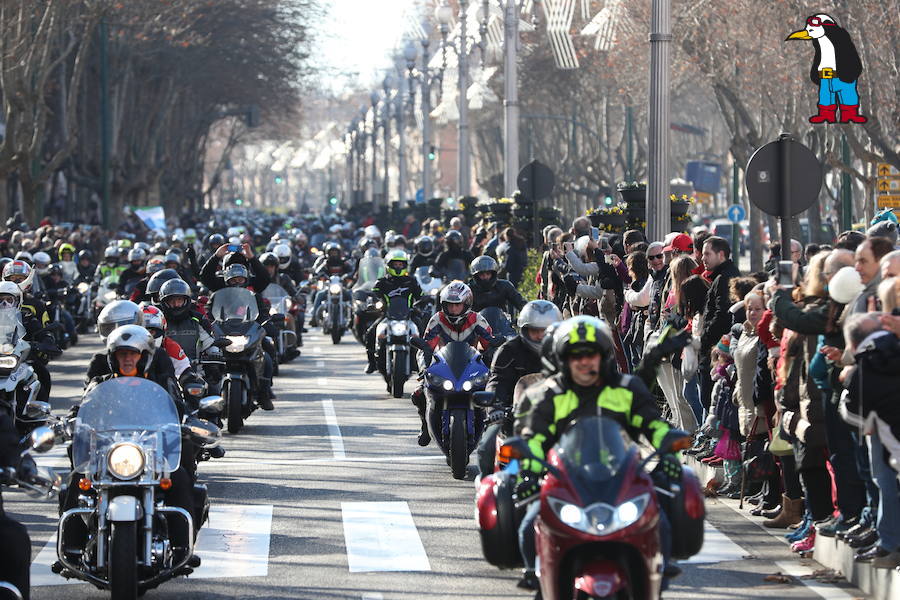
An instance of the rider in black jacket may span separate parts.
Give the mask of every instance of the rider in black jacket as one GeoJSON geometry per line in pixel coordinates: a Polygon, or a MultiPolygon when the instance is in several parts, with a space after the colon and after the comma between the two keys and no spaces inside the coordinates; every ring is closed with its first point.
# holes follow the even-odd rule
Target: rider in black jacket
{"type": "MultiPolygon", "coordinates": [[[[378,279],[372,289],[373,294],[383,299],[386,310],[392,299],[398,297],[404,297],[410,306],[421,297],[422,290],[415,278],[408,274],[409,256],[404,250],[396,249],[388,252],[385,258],[387,276],[378,279]]],[[[383,317],[375,321],[366,332],[365,338],[368,361],[365,373],[373,373],[379,366],[376,360],[376,355],[383,368],[384,364],[384,352],[376,352],[376,331],[379,324],[383,321],[383,317]]]]}
{"type": "Polygon", "coordinates": [[[433,270],[441,276],[445,275],[450,262],[456,260],[461,261],[463,265],[467,265],[471,263],[473,259],[472,253],[464,248],[464,239],[461,233],[455,230],[450,230],[445,236],[444,241],[446,249],[439,254],[434,263],[433,270]]]}
{"type": "Polygon", "coordinates": [[[511,314],[513,309],[520,310],[524,307],[526,302],[520,293],[508,280],[497,278],[498,267],[497,262],[489,256],[480,256],[472,261],[470,267],[471,278],[469,283],[474,295],[473,305],[472,309],[477,312],[489,307],[497,307],[511,314]]]}

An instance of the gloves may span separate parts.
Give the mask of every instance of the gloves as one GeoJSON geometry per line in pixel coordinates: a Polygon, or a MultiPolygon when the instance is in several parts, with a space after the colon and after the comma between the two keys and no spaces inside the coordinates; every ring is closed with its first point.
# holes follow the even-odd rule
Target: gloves
{"type": "Polygon", "coordinates": [[[501,423],[505,418],[506,412],[503,408],[494,408],[489,414],[485,422],[488,425],[492,425],[497,423],[501,423]]]}
{"type": "Polygon", "coordinates": [[[661,356],[665,356],[673,354],[683,349],[690,343],[691,337],[690,332],[683,331],[673,336],[667,336],[665,340],[654,347],[653,351],[657,353],[661,356]]]}
{"type": "Polygon", "coordinates": [[[663,455],[656,468],[656,470],[667,476],[670,480],[677,481],[681,479],[682,473],[682,466],[677,457],[673,454],[663,455]]]}
{"type": "Polygon", "coordinates": [[[540,488],[539,480],[536,476],[529,474],[525,474],[516,486],[513,497],[515,501],[520,502],[539,492],[540,488]]]}
{"type": "Polygon", "coordinates": [[[567,274],[563,279],[565,286],[567,292],[569,296],[575,296],[577,292],[578,281],[573,274],[567,274]]]}
{"type": "Polygon", "coordinates": [[[37,466],[33,458],[30,454],[25,454],[20,460],[16,470],[16,477],[20,480],[27,482],[31,481],[37,474],[37,466]]]}

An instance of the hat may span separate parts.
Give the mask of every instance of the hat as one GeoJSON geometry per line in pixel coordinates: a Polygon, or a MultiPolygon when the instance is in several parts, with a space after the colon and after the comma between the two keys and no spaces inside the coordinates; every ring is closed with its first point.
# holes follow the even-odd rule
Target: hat
{"type": "Polygon", "coordinates": [[[682,233],[676,236],[671,242],[671,243],[664,247],[664,251],[671,251],[675,250],[682,251],[693,251],[693,241],[689,235],[682,233]]]}
{"type": "Polygon", "coordinates": [[[896,222],[888,220],[882,220],[872,225],[866,232],[867,237],[883,237],[889,239],[892,243],[896,245],[898,238],[898,225],[896,222]]]}
{"type": "Polygon", "coordinates": [[[727,355],[731,355],[730,342],[730,336],[724,334],[721,339],[718,343],[716,347],[719,351],[727,355]]]}

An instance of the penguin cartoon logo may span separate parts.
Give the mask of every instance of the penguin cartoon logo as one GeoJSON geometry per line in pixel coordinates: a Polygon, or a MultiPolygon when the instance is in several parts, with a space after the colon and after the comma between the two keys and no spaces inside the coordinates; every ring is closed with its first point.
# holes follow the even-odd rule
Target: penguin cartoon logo
{"type": "Polygon", "coordinates": [[[857,91],[857,82],[862,70],[862,64],[855,46],[848,32],[837,24],[830,15],[820,13],[807,18],[805,28],[790,34],[785,40],[811,40],[815,51],[810,71],[810,78],[813,84],[818,86],[818,113],[808,119],[810,123],[865,123],[867,118],[859,114],[859,97],[857,91]]]}

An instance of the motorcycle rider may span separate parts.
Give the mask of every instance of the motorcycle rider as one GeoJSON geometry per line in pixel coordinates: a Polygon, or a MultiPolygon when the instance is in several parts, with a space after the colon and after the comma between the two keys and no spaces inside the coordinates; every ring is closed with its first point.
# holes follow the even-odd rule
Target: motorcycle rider
{"type": "Polygon", "coordinates": [[[190,360],[198,360],[201,353],[212,347],[215,337],[212,324],[208,318],[198,310],[192,299],[190,286],[181,279],[173,278],[164,282],[159,290],[155,304],[162,312],[166,319],[167,335],[182,347],[190,360]]]}
{"type": "Polygon", "coordinates": [[[104,250],[104,255],[103,262],[96,267],[93,279],[93,282],[97,287],[104,278],[108,277],[112,278],[113,283],[117,283],[120,275],[126,268],[126,266],[119,264],[119,249],[115,246],[107,246],[104,250]]]}
{"type": "MultiPolygon", "coordinates": [[[[329,241],[324,245],[324,257],[320,257],[313,269],[316,279],[327,278],[336,275],[342,277],[350,276],[354,270],[349,261],[345,260],[340,244],[329,241]]],[[[319,311],[321,305],[327,297],[328,289],[322,289],[316,293],[311,320],[311,326],[317,326],[320,318],[319,311]]],[[[349,290],[344,290],[344,298],[348,303],[351,299],[349,290]]]]}
{"type": "MultiPolygon", "coordinates": [[[[258,403],[263,410],[269,411],[274,410],[273,401],[276,397],[272,391],[272,380],[274,369],[274,362],[277,358],[277,353],[270,339],[264,337],[262,346],[264,351],[264,366],[263,377],[256,383],[258,403]]],[[[222,274],[222,277],[225,287],[238,287],[247,288],[250,277],[249,271],[244,264],[236,262],[226,267],[222,274]]],[[[257,322],[265,326],[268,319],[268,312],[263,302],[261,295],[255,294],[258,311],[257,322]]],[[[255,370],[250,370],[251,382],[255,377],[255,370]]],[[[215,291],[209,300],[211,305],[214,301],[215,291]]],[[[267,327],[267,334],[272,334],[267,327]]]]}
{"type": "Polygon", "coordinates": [[[75,257],[76,249],[72,244],[64,243],[59,246],[57,253],[59,260],[58,264],[62,270],[63,276],[68,284],[74,284],[79,277],[79,271],[78,266],[75,261],[75,257]]]}
{"type": "Polygon", "coordinates": [[[415,255],[410,266],[410,272],[415,273],[419,267],[426,266],[430,267],[434,264],[436,257],[434,239],[427,235],[423,235],[418,238],[415,243],[415,255]]]}
{"type": "MultiPolygon", "coordinates": [[[[25,526],[11,518],[3,509],[2,500],[2,492],[0,492],[0,540],[3,540],[4,552],[4,559],[0,561],[0,581],[6,581],[16,586],[24,600],[28,600],[30,596],[30,579],[31,541],[25,526]]],[[[20,436],[16,428],[14,414],[9,410],[0,410],[0,478],[5,480],[7,476],[26,478],[30,474],[35,472],[35,464],[30,455],[20,456],[19,440],[20,436]]]]}
{"type": "Polygon", "coordinates": [[[47,270],[47,274],[41,277],[45,296],[51,303],[54,300],[59,303],[60,310],[59,314],[72,344],[77,344],[78,340],[78,336],[74,319],[66,307],[65,296],[65,291],[70,287],[64,278],[62,269],[58,264],[54,264],[47,270]]]}
{"type": "MultiPolygon", "coordinates": [[[[303,277],[302,268],[298,260],[294,257],[290,247],[287,243],[280,243],[275,245],[271,252],[278,259],[278,269],[281,273],[286,275],[291,281],[293,287],[293,282],[300,281],[303,277]]],[[[270,270],[270,276],[274,282],[276,279],[270,270]]],[[[278,285],[285,287],[282,283],[278,285]]]]}
{"type": "Polygon", "coordinates": [[[464,239],[462,235],[459,231],[451,229],[444,238],[445,250],[440,253],[435,260],[433,270],[437,273],[443,276],[446,272],[448,265],[451,260],[456,260],[460,261],[465,265],[469,265],[473,260],[472,253],[464,247],[464,239]]]}
{"type": "Polygon", "coordinates": [[[459,281],[454,281],[443,288],[440,294],[440,310],[431,317],[421,338],[410,340],[414,345],[423,351],[424,355],[420,361],[420,384],[411,396],[411,401],[417,409],[421,420],[421,429],[418,439],[419,446],[427,446],[431,440],[427,425],[427,400],[422,382],[425,370],[431,361],[431,356],[436,349],[452,341],[463,341],[482,350],[501,341],[493,338],[490,326],[481,315],[471,310],[472,302],[472,293],[468,285],[459,281]]]}
{"type": "MultiPolygon", "coordinates": [[[[539,384],[529,387],[525,393],[525,402],[516,416],[515,429],[521,432],[535,458],[543,459],[570,425],[580,416],[601,414],[618,422],[635,442],[641,433],[658,449],[673,426],[662,419],[654,397],[639,378],[619,373],[610,329],[604,322],[592,316],[578,316],[565,321],[556,328],[550,341],[551,357],[560,371],[539,384]]],[[[540,510],[540,502],[532,502],[519,528],[520,549],[525,563],[524,575],[517,585],[528,590],[539,588],[535,570],[534,524],[540,510]]],[[[539,491],[540,463],[525,459],[514,497],[520,502],[539,491]]],[[[669,521],[661,510],[659,528],[661,548],[665,565],[663,589],[666,576],[675,576],[680,570],[676,566],[668,564],[671,542],[669,521]]],[[[654,475],[678,481],[681,476],[681,465],[676,455],[662,455],[654,475]]]]}
{"type": "Polygon", "coordinates": [[[85,249],[78,252],[76,256],[78,274],[76,282],[84,281],[89,283],[93,281],[94,274],[96,269],[93,263],[93,255],[90,250],[85,249]]]}
{"type": "Polygon", "coordinates": [[[120,274],[118,283],[116,287],[116,292],[119,297],[126,297],[126,286],[133,281],[138,281],[145,277],[147,255],[146,251],[140,248],[134,248],[129,251],[128,256],[129,266],[120,274]]]}
{"type": "MultiPolygon", "coordinates": [[[[105,352],[97,355],[107,361],[105,371],[86,378],[85,394],[101,383],[117,377],[138,377],[151,380],[171,392],[166,375],[161,379],[154,375],[152,365],[157,356],[166,354],[154,348],[151,334],[139,324],[122,325],[110,332],[106,342],[105,352]]],[[[201,525],[197,509],[194,505],[192,476],[184,466],[186,459],[182,459],[182,465],[168,475],[172,482],[171,488],[163,492],[167,505],[184,509],[193,517],[195,536],[201,525]]],[[[63,551],[70,555],[74,562],[79,561],[80,549],[84,546],[87,530],[81,519],[71,519],[64,532],[63,551]]],[[[73,470],[70,475],[64,498],[61,499],[61,513],[78,505],[79,489],[77,483],[84,475],[73,470]]],[[[185,553],[189,545],[185,529],[174,527],[171,534],[173,548],[185,553]]],[[[171,396],[180,415],[184,414],[185,408],[179,394],[171,396]]],[[[192,556],[187,563],[192,567],[200,566],[200,557],[192,556]]],[[[58,561],[51,568],[58,574],[65,567],[58,561]]],[[[164,360],[172,370],[171,363],[166,356],[164,360]]],[[[78,405],[71,411],[77,415],[78,405]]],[[[135,402],[140,402],[140,398],[135,398],[135,402]]]]}
{"type": "MultiPolygon", "coordinates": [[[[404,298],[410,307],[421,297],[422,291],[416,279],[409,274],[409,256],[403,249],[395,249],[388,252],[385,257],[386,269],[386,276],[378,279],[372,289],[372,294],[384,300],[385,307],[389,306],[391,299],[399,297],[404,298]]],[[[378,369],[376,355],[384,362],[384,352],[376,352],[376,331],[378,326],[385,318],[381,317],[374,322],[366,331],[365,340],[368,362],[365,372],[369,374],[378,369]]]]}
{"type": "Polygon", "coordinates": [[[247,287],[256,292],[261,292],[271,282],[268,274],[254,254],[249,244],[243,243],[238,251],[232,251],[228,248],[233,244],[223,244],[216,251],[214,255],[209,258],[203,266],[200,273],[200,281],[212,292],[227,287],[222,277],[217,275],[220,265],[222,269],[226,269],[232,264],[243,264],[247,270],[248,279],[243,287],[247,287]]]}
{"type": "Polygon", "coordinates": [[[526,303],[518,317],[519,335],[503,344],[494,355],[486,390],[495,393],[494,407],[486,420],[491,425],[485,429],[477,448],[478,463],[481,470],[481,475],[485,476],[493,472],[497,435],[505,425],[509,436],[512,432],[509,411],[513,406],[513,395],[516,384],[522,376],[541,372],[541,343],[548,328],[562,320],[562,313],[556,305],[546,300],[537,300],[526,303]]]}
{"type": "Polygon", "coordinates": [[[480,311],[488,307],[497,307],[508,313],[512,313],[513,309],[520,310],[525,306],[525,300],[511,282],[505,279],[497,279],[498,264],[491,256],[481,256],[474,259],[470,265],[471,278],[469,284],[474,293],[473,310],[480,311]]]}

